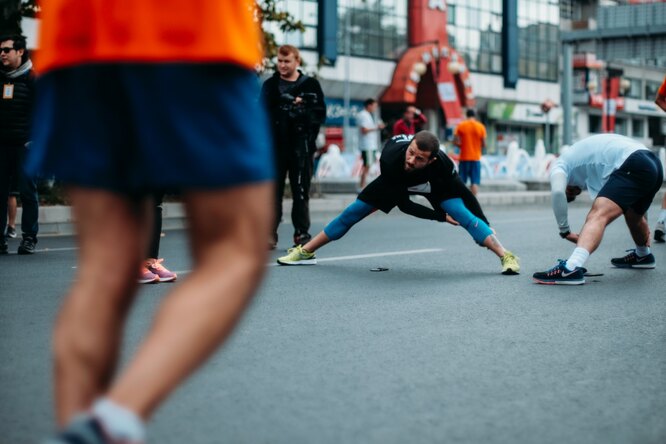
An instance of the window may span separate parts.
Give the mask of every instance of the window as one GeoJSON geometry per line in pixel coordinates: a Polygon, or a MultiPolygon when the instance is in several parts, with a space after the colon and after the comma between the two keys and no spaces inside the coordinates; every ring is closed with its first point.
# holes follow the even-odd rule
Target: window
{"type": "MultiPolygon", "coordinates": [[[[502,20],[502,2],[498,0],[479,1],[475,0],[450,0],[448,20],[451,38],[450,43],[460,54],[466,54],[466,59],[470,60],[468,68],[473,71],[500,74],[502,62],[501,42],[502,20]]],[[[519,43],[520,47],[519,72],[522,77],[551,81],[558,81],[559,46],[559,2],[555,0],[518,0],[519,43]]]]}
{"type": "Polygon", "coordinates": [[[632,136],[634,137],[641,138],[645,137],[644,126],[644,120],[639,118],[637,119],[632,119],[632,136]]]}
{"type": "Polygon", "coordinates": [[[345,43],[347,34],[349,34],[351,55],[366,57],[394,59],[402,52],[407,45],[407,0],[402,0],[360,1],[338,2],[338,47],[341,54],[345,54],[345,43]],[[349,22],[349,29],[345,28],[349,22]]]}
{"type": "Polygon", "coordinates": [[[645,84],[645,99],[648,100],[655,100],[659,88],[661,84],[660,82],[650,81],[646,81],[645,84]]]}
{"type": "Polygon", "coordinates": [[[317,41],[316,32],[318,16],[318,4],[316,0],[282,0],[279,5],[279,9],[288,12],[297,20],[302,21],[306,31],[302,33],[298,31],[289,33],[286,33],[280,30],[278,24],[272,23],[266,25],[266,31],[273,33],[278,44],[290,44],[305,49],[316,49],[317,45],[317,41]]]}
{"type": "Polygon", "coordinates": [[[519,0],[518,5],[519,38],[521,43],[520,58],[527,61],[519,66],[519,72],[522,77],[551,81],[557,81],[558,73],[559,23],[558,2],[554,0],[519,0]]]}
{"type": "Polygon", "coordinates": [[[641,94],[642,90],[642,83],[640,79],[627,79],[629,82],[629,87],[624,93],[624,97],[639,99],[643,98],[641,94]]]}
{"type": "Polygon", "coordinates": [[[601,116],[599,115],[589,115],[588,123],[589,127],[588,126],[589,133],[601,133],[602,131],[602,127],[601,116]]]}

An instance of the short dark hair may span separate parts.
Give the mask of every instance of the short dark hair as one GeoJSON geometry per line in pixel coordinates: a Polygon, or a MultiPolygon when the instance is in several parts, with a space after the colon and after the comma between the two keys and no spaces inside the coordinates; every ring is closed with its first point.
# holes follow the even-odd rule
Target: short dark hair
{"type": "Polygon", "coordinates": [[[467,109],[466,114],[466,115],[468,118],[477,116],[475,110],[470,108],[471,109],[467,109]]]}
{"type": "Polygon", "coordinates": [[[11,40],[13,41],[13,48],[16,50],[26,49],[26,41],[25,37],[21,35],[16,34],[14,35],[4,35],[0,37],[0,42],[11,40]]]}
{"type": "Polygon", "coordinates": [[[438,138],[432,133],[424,130],[419,132],[414,136],[414,140],[419,150],[429,152],[432,158],[440,149],[440,142],[438,138]]]}
{"type": "Polygon", "coordinates": [[[367,98],[364,102],[364,107],[367,107],[377,102],[376,101],[376,100],[372,98],[367,98]]]}

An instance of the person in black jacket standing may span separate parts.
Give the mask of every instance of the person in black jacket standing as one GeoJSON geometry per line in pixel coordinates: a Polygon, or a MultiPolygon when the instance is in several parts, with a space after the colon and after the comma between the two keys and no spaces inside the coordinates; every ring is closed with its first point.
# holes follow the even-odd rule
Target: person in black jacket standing
{"type": "Polygon", "coordinates": [[[286,177],[288,172],[293,199],[293,204],[291,216],[294,229],[294,245],[304,244],[311,238],[310,233],[309,196],[313,165],[313,156],[316,149],[315,139],[326,116],[323,90],[317,80],[302,73],[297,69],[300,65],[301,61],[298,49],[290,45],[283,45],[278,49],[277,70],[274,75],[265,81],[262,88],[262,96],[268,108],[272,125],[277,169],[276,184],[276,212],[271,249],[277,246],[277,229],[282,217],[282,202],[286,177]]]}
{"type": "Polygon", "coordinates": [[[7,204],[12,178],[17,178],[23,211],[21,222],[23,238],[18,249],[18,254],[31,254],[35,252],[38,229],[38,196],[35,182],[25,172],[23,162],[29,138],[34,92],[34,74],[31,61],[27,58],[25,37],[17,36],[0,37],[0,59],[2,66],[0,77],[2,85],[2,100],[0,100],[0,234],[0,254],[6,254],[8,250],[7,242],[4,235],[7,224],[7,204]]]}

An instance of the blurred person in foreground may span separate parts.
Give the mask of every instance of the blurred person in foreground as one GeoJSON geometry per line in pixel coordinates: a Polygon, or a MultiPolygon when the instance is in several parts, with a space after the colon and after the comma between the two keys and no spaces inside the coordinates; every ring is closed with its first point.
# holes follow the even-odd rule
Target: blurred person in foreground
{"type": "Polygon", "coordinates": [[[16,195],[20,195],[23,212],[21,220],[22,240],[18,248],[18,254],[33,254],[37,243],[38,225],[38,196],[36,182],[25,173],[24,162],[29,145],[30,133],[30,126],[35,95],[35,83],[32,63],[27,54],[25,37],[18,35],[0,37],[0,60],[2,67],[0,74],[0,82],[2,82],[2,97],[0,104],[0,254],[8,253],[7,238],[16,237],[15,227],[16,209],[16,195]]]}
{"type": "MultiPolygon", "coordinates": [[[[666,237],[666,193],[662,200],[662,205],[655,228],[654,233],[654,237],[655,241],[661,243],[666,242],[665,235],[666,237]]],[[[655,101],[655,103],[664,111],[666,111],[666,77],[659,88],[655,101]]]]}
{"type": "Polygon", "coordinates": [[[213,353],[231,331],[263,275],[272,204],[274,170],[265,111],[256,99],[260,87],[253,69],[261,61],[260,32],[253,18],[253,1],[175,1],[167,7],[153,1],[118,2],[106,0],[44,0],[42,6],[41,44],[37,67],[39,76],[33,151],[28,169],[55,174],[69,188],[80,248],[77,275],[57,319],[53,339],[56,413],[61,431],[47,443],[144,443],[145,423],[166,397],[213,353]],[[124,324],[138,288],[136,274],[147,253],[152,211],[151,193],[165,188],[181,191],[187,214],[194,269],[162,302],[149,332],[123,371],[116,373],[124,324]]]}
{"type": "Polygon", "coordinates": [[[277,170],[276,185],[275,216],[274,227],[269,248],[276,248],[278,240],[277,230],[282,218],[282,203],[286,178],[288,174],[293,199],[291,217],[294,229],[293,240],[294,244],[306,243],[311,237],[309,232],[310,226],[309,199],[316,141],[320,126],[326,118],[326,111],[323,92],[318,80],[299,71],[301,59],[298,49],[290,45],[283,45],[278,48],[276,72],[263,83],[261,94],[268,108],[272,125],[277,170]]]}
{"type": "Polygon", "coordinates": [[[616,219],[623,215],[631,236],[635,243],[635,249],[628,250],[629,254],[611,260],[611,264],[618,268],[653,269],[656,265],[655,257],[650,250],[650,232],[647,222],[646,213],[663,182],[663,168],[656,155],[639,142],[621,135],[609,133],[590,136],[575,143],[556,160],[550,174],[552,205],[560,236],[576,245],[568,260],[560,260],[557,265],[543,272],[533,273],[535,283],[554,285],[581,285],[585,283],[585,264],[589,257],[600,245],[606,227],[616,219]],[[568,220],[568,202],[572,202],[586,188],[594,201],[579,234],[571,231],[568,220]]]}

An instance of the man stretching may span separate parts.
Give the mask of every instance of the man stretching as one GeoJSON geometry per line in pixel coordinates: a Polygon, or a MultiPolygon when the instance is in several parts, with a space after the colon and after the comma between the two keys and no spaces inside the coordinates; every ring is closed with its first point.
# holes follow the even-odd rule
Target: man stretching
{"type": "Polygon", "coordinates": [[[630,138],[615,134],[601,134],[586,138],[574,144],[558,158],[550,176],[553,208],[562,238],[575,243],[576,247],[567,261],[561,261],[551,269],[533,274],[534,281],[541,284],[580,285],[585,283],[583,266],[590,255],[598,248],[607,225],[623,214],[636,247],[625,257],[611,259],[612,266],[623,268],[655,268],[655,259],[650,250],[650,232],[645,215],[662,183],[663,171],[661,164],[655,155],[643,145],[630,138]],[[587,189],[594,201],[579,235],[571,232],[568,221],[567,202],[572,202],[582,189],[587,189]]]}
{"type": "Polygon", "coordinates": [[[501,260],[503,274],[518,274],[520,269],[518,258],[502,247],[491,228],[476,199],[460,180],[454,168],[453,162],[439,149],[439,141],[431,132],[421,131],[412,137],[404,135],[394,137],[388,141],[383,150],[380,160],[381,174],[362,191],[356,200],[309,242],[289,250],[289,254],[278,259],[280,265],[309,265],[316,264],[315,251],[331,241],[338,240],[355,224],[378,209],[386,213],[396,206],[402,211],[413,216],[425,219],[445,221],[463,226],[478,244],[492,250],[501,260]],[[409,194],[421,194],[427,198],[435,210],[416,204],[409,199],[409,194]]]}

